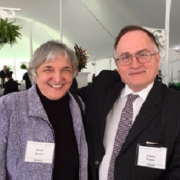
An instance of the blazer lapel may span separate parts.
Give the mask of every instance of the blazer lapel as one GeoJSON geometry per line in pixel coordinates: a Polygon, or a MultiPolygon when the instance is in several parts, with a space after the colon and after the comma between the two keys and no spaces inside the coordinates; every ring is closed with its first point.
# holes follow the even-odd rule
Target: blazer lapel
{"type": "Polygon", "coordinates": [[[123,145],[120,153],[122,153],[130,144],[148,125],[153,119],[154,119],[155,115],[159,113],[159,109],[155,106],[161,102],[161,87],[159,83],[160,82],[155,82],[153,87],[148,95],[146,100],[142,106],[138,115],[136,118],[134,123],[131,129],[130,130],[125,142],[123,145]]]}
{"type": "Polygon", "coordinates": [[[105,99],[103,106],[102,113],[103,111],[102,116],[101,120],[102,118],[101,125],[102,125],[101,130],[102,130],[101,133],[103,139],[104,133],[104,132],[106,121],[107,116],[110,110],[112,109],[115,102],[120,94],[122,89],[124,86],[125,85],[121,82],[117,82],[119,83],[116,83],[114,87],[108,89],[105,99]]]}
{"type": "Polygon", "coordinates": [[[109,112],[112,108],[116,100],[120,94],[121,92],[122,87],[123,89],[124,84],[121,83],[123,82],[120,82],[116,84],[111,88],[109,88],[105,94],[105,99],[102,105],[101,116],[100,121],[97,122],[99,123],[94,125],[96,126],[92,128],[95,129],[96,134],[94,134],[94,139],[95,139],[94,143],[96,148],[96,157],[100,157],[102,158],[105,152],[103,142],[105,127],[106,123],[106,119],[109,112]]]}

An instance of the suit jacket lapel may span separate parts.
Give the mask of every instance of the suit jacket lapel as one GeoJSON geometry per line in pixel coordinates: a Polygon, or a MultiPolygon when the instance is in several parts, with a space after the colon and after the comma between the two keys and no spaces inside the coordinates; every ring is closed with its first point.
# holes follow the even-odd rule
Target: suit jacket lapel
{"type": "Polygon", "coordinates": [[[154,85],[141,108],[139,113],[135,120],[135,121],[131,129],[130,130],[125,142],[123,145],[120,153],[122,153],[130,144],[148,125],[153,119],[154,119],[155,115],[159,113],[159,109],[155,106],[161,102],[161,85],[157,82],[155,81],[154,85]]]}
{"type": "Polygon", "coordinates": [[[123,86],[122,82],[119,82],[112,87],[108,89],[107,88],[107,92],[105,92],[104,97],[105,98],[103,103],[102,104],[102,109],[100,111],[101,117],[100,115],[100,120],[93,124],[93,130],[95,130],[95,133],[93,134],[94,138],[94,142],[93,143],[96,148],[96,158],[98,158],[102,159],[105,152],[103,142],[104,137],[104,133],[106,122],[106,118],[109,112],[112,108],[116,100],[120,94],[121,90],[121,89],[123,86]]]}
{"type": "Polygon", "coordinates": [[[104,137],[104,133],[106,121],[107,116],[110,110],[112,109],[115,102],[120,94],[122,89],[124,86],[125,85],[121,82],[117,82],[119,83],[116,83],[114,87],[108,89],[105,99],[103,106],[102,114],[101,129],[102,130],[101,133],[102,138],[104,137]]]}

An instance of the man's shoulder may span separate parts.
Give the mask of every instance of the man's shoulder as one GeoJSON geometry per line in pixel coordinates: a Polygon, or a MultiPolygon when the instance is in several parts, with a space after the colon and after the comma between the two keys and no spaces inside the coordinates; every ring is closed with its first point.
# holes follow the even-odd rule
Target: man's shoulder
{"type": "Polygon", "coordinates": [[[9,80],[5,83],[10,84],[17,84],[18,86],[18,83],[12,79],[9,80]]]}
{"type": "Polygon", "coordinates": [[[103,70],[98,74],[101,75],[105,75],[103,76],[107,75],[112,76],[117,76],[118,75],[119,77],[119,73],[117,71],[107,70],[103,70]]]}
{"type": "Polygon", "coordinates": [[[171,102],[175,102],[180,103],[180,91],[175,90],[168,87],[164,84],[161,84],[161,93],[163,94],[160,96],[164,99],[166,99],[171,102]]]}
{"type": "Polygon", "coordinates": [[[109,70],[103,70],[103,72],[102,70],[96,78],[92,85],[92,87],[96,89],[96,88],[100,89],[113,87],[114,85],[118,83],[122,83],[120,76],[118,73],[118,72],[113,71],[109,70]]]}
{"type": "Polygon", "coordinates": [[[121,79],[120,78],[120,74],[119,76],[118,72],[109,70],[104,70],[100,72],[96,79],[103,81],[103,80],[107,82],[113,81],[114,82],[120,81],[121,79]]]}
{"type": "Polygon", "coordinates": [[[77,94],[82,98],[85,103],[86,101],[90,95],[93,95],[94,97],[95,93],[97,97],[99,94],[103,94],[104,91],[105,93],[108,89],[112,88],[117,87],[120,85],[124,85],[125,84],[121,82],[120,75],[119,76],[118,72],[113,71],[109,70],[104,70],[100,72],[98,76],[97,75],[93,83],[89,84],[89,85],[84,87],[80,89],[78,89],[77,94]]]}

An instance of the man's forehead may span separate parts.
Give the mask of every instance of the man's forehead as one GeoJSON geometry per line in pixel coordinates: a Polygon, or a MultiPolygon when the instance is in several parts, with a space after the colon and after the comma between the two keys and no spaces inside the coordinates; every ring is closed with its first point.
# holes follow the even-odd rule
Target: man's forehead
{"type": "Polygon", "coordinates": [[[151,38],[144,32],[139,30],[134,30],[136,31],[132,31],[128,32],[122,36],[117,46],[116,51],[117,52],[123,52],[127,51],[128,52],[134,51],[134,52],[138,51],[142,49],[150,49],[148,50],[153,51],[154,47],[154,44],[151,38]]]}
{"type": "Polygon", "coordinates": [[[143,31],[139,30],[136,30],[128,32],[122,36],[119,42],[120,44],[122,40],[123,41],[126,40],[126,41],[129,40],[131,42],[138,42],[135,40],[139,40],[137,39],[141,40],[152,41],[150,37],[143,31]]]}

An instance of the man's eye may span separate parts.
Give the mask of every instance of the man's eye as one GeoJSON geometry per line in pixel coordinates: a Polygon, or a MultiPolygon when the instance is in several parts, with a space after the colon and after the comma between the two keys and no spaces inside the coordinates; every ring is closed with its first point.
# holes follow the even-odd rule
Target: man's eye
{"type": "Polygon", "coordinates": [[[131,57],[128,55],[124,55],[120,57],[120,60],[125,61],[123,60],[127,60],[131,57]]]}
{"type": "Polygon", "coordinates": [[[149,53],[147,52],[143,52],[137,55],[140,57],[145,57],[149,56],[149,53]]]}

